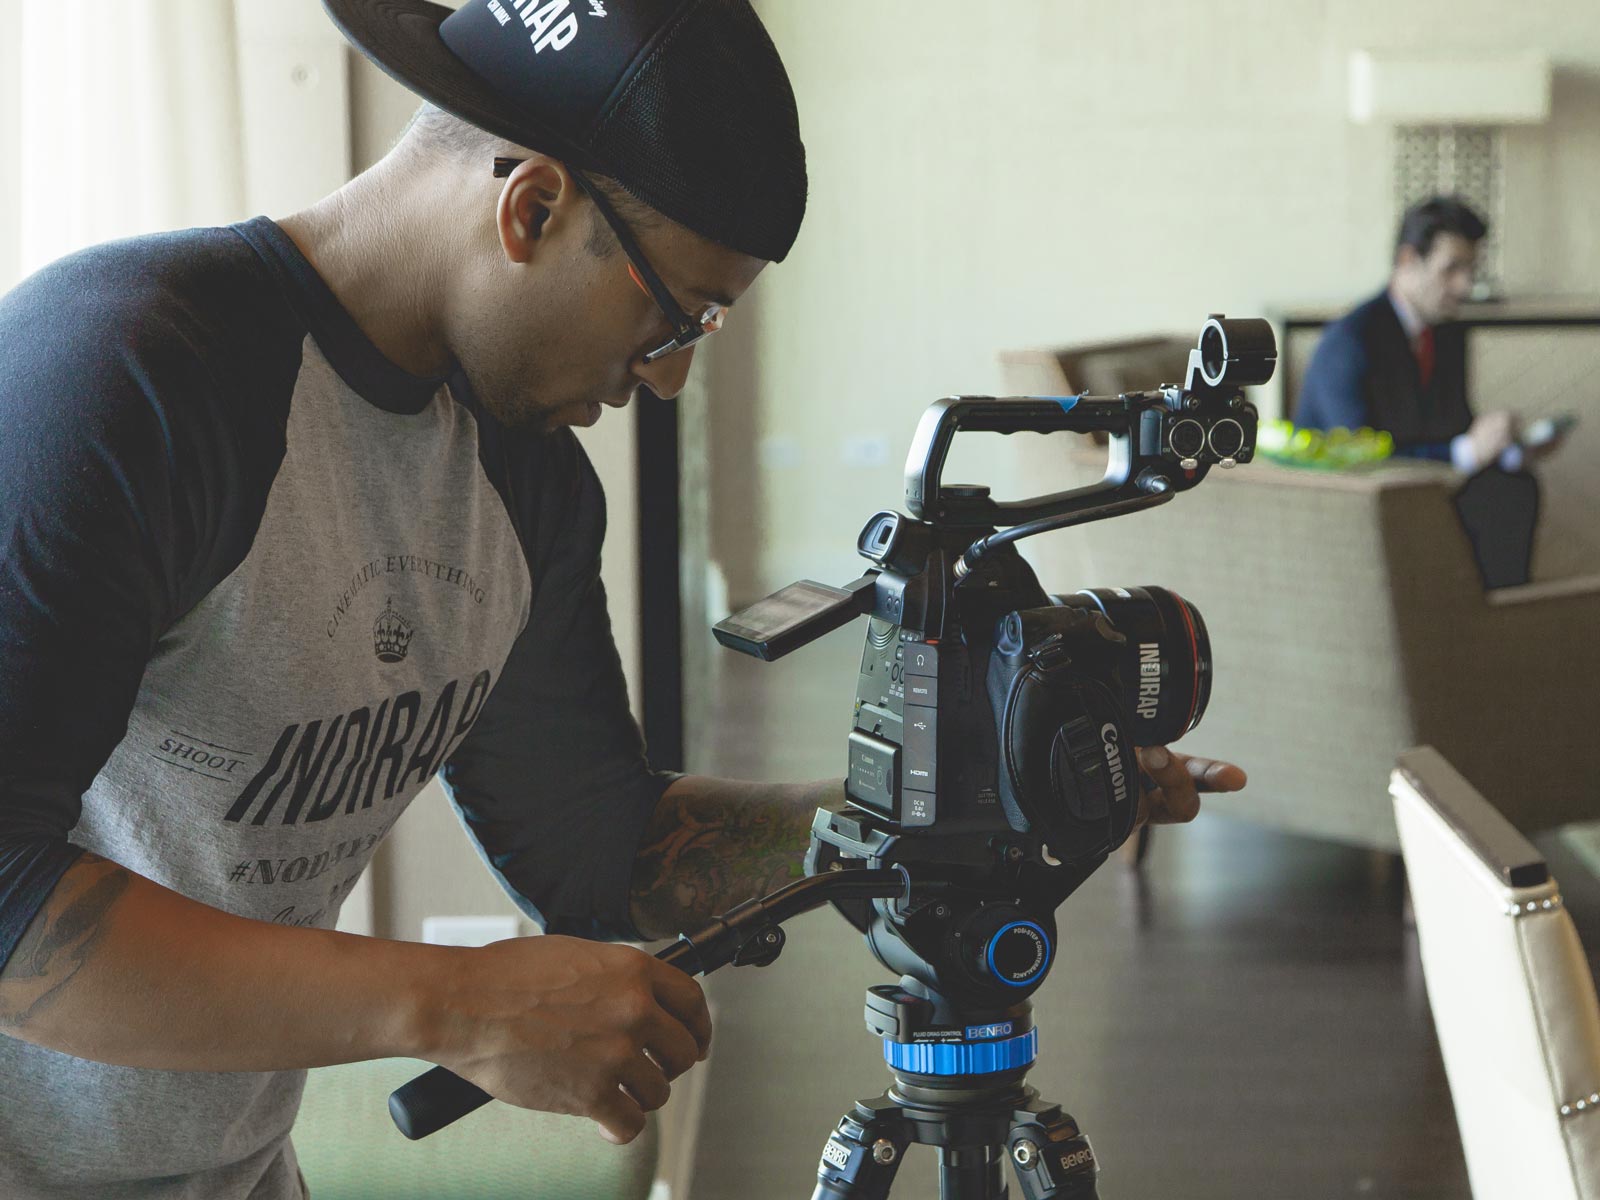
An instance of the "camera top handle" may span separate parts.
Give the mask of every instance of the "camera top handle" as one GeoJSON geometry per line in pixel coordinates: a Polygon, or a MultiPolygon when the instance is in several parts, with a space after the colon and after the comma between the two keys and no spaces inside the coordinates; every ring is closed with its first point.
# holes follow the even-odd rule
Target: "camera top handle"
{"type": "Polygon", "coordinates": [[[1122,512],[1199,484],[1212,464],[1230,467],[1253,458],[1257,413],[1244,399],[1242,387],[1266,382],[1274,372],[1277,345],[1269,322],[1257,318],[1231,319],[1215,314],[1207,320],[1190,355],[1185,383],[1116,397],[947,397],[924,412],[907,458],[905,499],[913,517],[946,526],[975,528],[1017,526],[1111,505],[1122,512]],[[1106,474],[1099,484],[1021,501],[995,502],[986,487],[944,486],[941,477],[954,435],[959,432],[1109,433],[1110,453],[1106,474]]]}
{"type": "MultiPolygon", "coordinates": [[[[1126,488],[1132,457],[1126,453],[1133,397],[1112,399],[1079,397],[989,397],[963,396],[943,398],[924,411],[907,458],[906,501],[911,516],[948,526],[1008,526],[1030,522],[1115,498],[1108,494],[1126,488]],[[1016,502],[994,501],[986,488],[942,487],[941,476],[953,439],[958,432],[1040,433],[1105,431],[1112,435],[1112,459],[1106,479],[1097,485],[1016,502]]],[[[1135,487],[1128,495],[1144,493],[1135,487]]]]}

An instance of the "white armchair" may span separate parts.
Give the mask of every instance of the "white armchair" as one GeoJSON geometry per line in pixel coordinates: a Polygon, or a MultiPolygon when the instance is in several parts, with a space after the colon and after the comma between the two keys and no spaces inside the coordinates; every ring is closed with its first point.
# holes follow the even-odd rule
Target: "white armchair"
{"type": "Polygon", "coordinates": [[[1585,1200],[1600,1196],[1600,1014],[1592,977],[1571,918],[1542,857],[1436,750],[1426,747],[1401,754],[1390,789],[1410,885],[1426,983],[1454,1104],[1475,1200],[1585,1200]]]}

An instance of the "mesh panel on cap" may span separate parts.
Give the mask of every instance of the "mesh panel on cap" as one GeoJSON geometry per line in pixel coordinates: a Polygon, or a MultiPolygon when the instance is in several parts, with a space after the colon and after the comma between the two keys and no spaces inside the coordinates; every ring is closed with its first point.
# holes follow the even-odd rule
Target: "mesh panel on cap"
{"type": "Polygon", "coordinates": [[[628,190],[656,210],[718,243],[769,261],[784,259],[796,236],[805,210],[807,179],[794,97],[775,47],[745,0],[706,0],[684,15],[644,62],[590,140],[595,154],[628,190]]]}

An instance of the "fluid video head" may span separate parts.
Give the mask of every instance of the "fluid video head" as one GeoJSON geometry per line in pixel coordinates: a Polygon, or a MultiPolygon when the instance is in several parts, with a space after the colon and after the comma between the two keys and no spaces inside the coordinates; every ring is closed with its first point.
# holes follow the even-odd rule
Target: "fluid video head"
{"type": "Polygon", "coordinates": [[[716,625],[721,644],[770,662],[863,615],[869,617],[848,737],[847,804],[817,813],[806,872],[901,865],[913,881],[909,898],[839,903],[885,965],[968,1011],[1016,1003],[1041,984],[1053,957],[1055,908],[1130,834],[1140,799],[1135,747],[1175,741],[1201,720],[1211,688],[1210,648],[1201,614],[1182,598],[1161,588],[1105,588],[1052,597],[1014,547],[1020,538],[1156,506],[1201,483],[1212,466],[1233,467],[1253,458],[1258,414],[1241,389],[1270,380],[1276,361],[1275,337],[1266,320],[1212,317],[1204,323],[1181,384],[1113,397],[952,397],[934,403],[921,418],[906,464],[906,513],[878,512],[857,539],[872,568],[844,588],[800,580],[716,625]],[[1106,476],[1095,485],[1014,502],[996,502],[987,486],[944,483],[942,471],[957,432],[1108,434],[1106,476]]]}

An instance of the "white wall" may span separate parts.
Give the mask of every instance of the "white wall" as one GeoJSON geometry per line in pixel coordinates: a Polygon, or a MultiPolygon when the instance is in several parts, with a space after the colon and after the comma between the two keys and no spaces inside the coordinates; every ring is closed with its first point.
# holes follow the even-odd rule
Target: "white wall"
{"type": "MultiPolygon", "coordinates": [[[[1594,292],[1600,260],[1600,20],[1593,0],[1137,0],[1017,0],[987,6],[944,0],[766,0],[758,5],[793,77],[810,164],[811,208],[791,259],[770,269],[720,337],[712,416],[723,428],[711,476],[717,489],[712,552],[729,575],[736,604],[801,576],[840,580],[855,572],[854,534],[875,508],[904,506],[901,469],[917,415],[940,395],[999,390],[997,351],[1155,330],[1192,335],[1208,311],[1242,315],[1304,301],[1351,301],[1380,287],[1393,237],[1388,130],[1346,120],[1346,60],[1350,49],[1541,49],[1557,67],[1552,123],[1508,134],[1506,282],[1512,292],[1594,292]],[[850,469],[840,462],[846,435],[881,435],[891,449],[886,466],[850,469]],[[759,467],[773,438],[792,465],[759,467]]],[[[979,449],[949,477],[980,476],[1007,494],[1008,449],[979,449]]]]}
{"type": "Polygon", "coordinates": [[[114,6],[63,6],[47,0],[0,0],[0,291],[49,262],[91,244],[158,230],[231,221],[242,216],[243,194],[232,8],[224,3],[178,5],[148,0],[114,6]]]}
{"type": "Polygon", "coordinates": [[[280,0],[269,7],[250,0],[234,0],[238,53],[238,86],[245,193],[252,211],[280,219],[310,205],[341,186],[351,175],[351,154],[346,43],[316,0],[280,0]]]}

